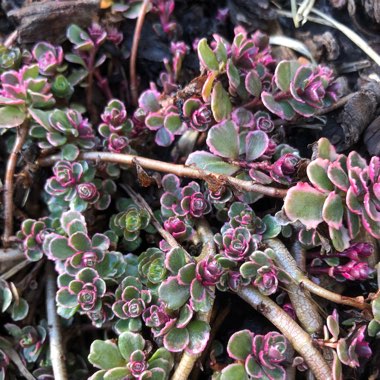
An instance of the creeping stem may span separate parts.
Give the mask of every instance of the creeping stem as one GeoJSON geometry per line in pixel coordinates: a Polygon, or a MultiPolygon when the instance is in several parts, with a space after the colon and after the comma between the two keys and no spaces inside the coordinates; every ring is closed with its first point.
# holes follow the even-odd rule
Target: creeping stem
{"type": "MultiPolygon", "coordinates": [[[[255,183],[254,181],[249,181],[227,176],[196,168],[196,167],[170,163],[129,154],[123,154],[103,152],[86,152],[79,155],[79,159],[93,161],[97,162],[101,161],[128,165],[133,167],[136,162],[145,169],[153,170],[166,173],[171,173],[181,177],[185,177],[204,180],[205,181],[215,181],[224,184],[228,184],[234,187],[238,190],[242,190],[250,192],[256,192],[268,196],[278,198],[285,198],[287,190],[267,186],[255,183]]],[[[49,166],[62,159],[59,154],[39,159],[36,163],[41,166],[49,166]]]]}
{"type": "Polygon", "coordinates": [[[141,35],[142,28],[147,10],[150,0],[144,0],[137,20],[133,38],[131,53],[130,60],[130,87],[132,99],[132,103],[136,106],[138,102],[138,88],[137,81],[136,64],[138,47],[141,35]]]}
{"type": "Polygon", "coordinates": [[[361,310],[370,309],[370,305],[364,302],[363,297],[355,297],[357,298],[348,297],[332,292],[319,286],[309,279],[307,277],[298,267],[295,261],[283,243],[277,239],[269,239],[264,242],[275,252],[275,262],[288,273],[297,283],[300,286],[312,293],[333,302],[357,308],[361,310]]]}
{"type": "Polygon", "coordinates": [[[310,368],[317,380],[327,380],[332,379],[332,375],[331,370],[322,355],[313,344],[312,339],[309,334],[302,329],[286,312],[268,297],[261,294],[258,290],[251,286],[247,287],[244,287],[237,291],[238,295],[255,309],[265,316],[272,324],[278,328],[281,332],[289,341],[297,352],[303,357],[309,368],[310,368]]]}
{"type": "Polygon", "coordinates": [[[26,122],[18,128],[16,138],[11,152],[9,156],[6,168],[3,199],[4,199],[4,221],[3,244],[4,248],[8,248],[10,244],[10,238],[13,234],[14,220],[13,221],[14,207],[13,197],[14,193],[14,176],[17,163],[17,159],[20,152],[24,144],[27,137],[28,131],[28,123],[26,122]]]}

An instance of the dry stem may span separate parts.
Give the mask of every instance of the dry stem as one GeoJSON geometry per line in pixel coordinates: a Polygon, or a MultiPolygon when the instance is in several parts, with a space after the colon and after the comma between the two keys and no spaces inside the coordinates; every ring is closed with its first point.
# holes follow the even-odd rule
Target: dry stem
{"type": "Polygon", "coordinates": [[[333,302],[357,308],[361,310],[370,309],[370,305],[364,302],[363,296],[354,298],[344,296],[330,291],[321,287],[310,280],[306,276],[298,267],[295,261],[283,243],[277,239],[269,239],[264,242],[275,252],[275,260],[278,265],[285,269],[288,274],[297,282],[298,286],[302,287],[314,294],[333,302]]]}
{"type": "MultiPolygon", "coordinates": [[[[129,154],[122,154],[103,152],[87,152],[80,154],[79,159],[84,160],[109,162],[127,165],[134,166],[136,162],[145,169],[174,174],[180,177],[185,177],[204,180],[205,182],[211,181],[223,184],[228,184],[241,191],[256,192],[266,196],[278,198],[285,198],[287,190],[262,185],[258,184],[253,181],[240,180],[240,179],[199,169],[195,167],[165,162],[129,154]]],[[[41,166],[48,166],[61,159],[60,154],[38,159],[37,164],[41,166]]]]}
{"type": "Polygon", "coordinates": [[[130,60],[130,88],[132,99],[132,103],[135,107],[138,103],[138,88],[137,83],[136,64],[138,47],[141,35],[142,28],[145,18],[146,13],[150,0],[144,0],[139,16],[137,20],[133,38],[130,60]]]}
{"type": "Polygon", "coordinates": [[[10,244],[9,240],[13,233],[13,227],[14,223],[13,219],[14,207],[13,197],[14,191],[14,176],[17,163],[17,159],[19,154],[26,139],[28,132],[28,124],[24,123],[18,128],[15,142],[11,152],[8,159],[5,176],[4,191],[4,221],[3,244],[4,248],[8,248],[10,244]]]}
{"type": "Polygon", "coordinates": [[[322,355],[314,345],[310,335],[303,330],[283,309],[276,304],[268,297],[263,295],[256,289],[252,287],[244,287],[236,293],[255,309],[265,316],[271,323],[273,323],[290,342],[296,351],[302,356],[309,367],[311,369],[317,380],[327,380],[332,379],[332,375],[331,370],[322,355]]]}
{"type": "Polygon", "coordinates": [[[46,288],[46,304],[50,345],[50,356],[52,364],[54,376],[55,380],[68,380],[67,372],[65,364],[65,358],[62,340],[61,328],[59,316],[57,314],[55,299],[56,295],[56,281],[54,269],[51,263],[47,263],[48,269],[46,288]]]}
{"type": "Polygon", "coordinates": [[[25,257],[24,252],[23,252],[18,249],[13,249],[9,248],[11,249],[0,249],[0,263],[3,262],[13,261],[25,259],[25,257]]]}

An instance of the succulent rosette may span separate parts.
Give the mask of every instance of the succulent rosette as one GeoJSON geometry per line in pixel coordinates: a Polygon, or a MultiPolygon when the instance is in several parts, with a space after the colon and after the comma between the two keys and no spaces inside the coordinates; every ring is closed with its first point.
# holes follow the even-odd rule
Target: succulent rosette
{"type": "Polygon", "coordinates": [[[223,273],[223,269],[217,260],[212,256],[208,256],[207,259],[202,260],[197,263],[196,268],[196,279],[204,286],[215,286],[219,282],[220,278],[223,273]]]}
{"type": "Polygon", "coordinates": [[[292,153],[286,153],[273,163],[270,171],[270,175],[274,181],[283,184],[287,185],[291,183],[293,175],[296,173],[298,164],[300,160],[300,157],[292,153]]]}
{"type": "Polygon", "coordinates": [[[182,241],[188,238],[192,235],[193,231],[193,228],[184,220],[176,216],[173,216],[168,218],[168,219],[164,221],[164,229],[170,233],[174,238],[180,241],[182,241]]]}
{"type": "Polygon", "coordinates": [[[40,74],[47,76],[52,76],[58,71],[62,70],[61,66],[63,61],[63,51],[62,47],[58,46],[54,46],[46,42],[38,42],[34,47],[32,51],[32,55],[38,64],[40,74]]]}
{"type": "Polygon", "coordinates": [[[221,379],[226,380],[230,380],[240,378],[263,378],[277,380],[286,379],[286,372],[284,366],[286,363],[287,356],[291,349],[285,337],[277,332],[270,332],[265,335],[256,335],[248,330],[243,330],[233,334],[230,338],[227,347],[227,351],[230,357],[237,362],[224,368],[221,373],[221,379]]]}
{"type": "Polygon", "coordinates": [[[258,217],[250,206],[241,202],[233,202],[228,211],[229,222],[223,226],[222,230],[226,230],[228,228],[232,228],[243,227],[250,231],[251,234],[262,235],[266,231],[266,226],[262,219],[258,217]]]}
{"type": "Polygon", "coordinates": [[[65,274],[61,275],[58,280],[60,287],[57,293],[56,299],[58,306],[58,311],[60,315],[66,318],[69,318],[77,312],[84,314],[91,312],[99,311],[102,306],[102,298],[106,292],[106,283],[99,275],[97,271],[92,268],[84,268],[77,273],[73,279],[65,274]]]}
{"type": "Polygon", "coordinates": [[[50,218],[43,218],[37,221],[32,219],[27,219],[23,221],[20,231],[18,231],[16,235],[18,240],[22,243],[22,248],[24,252],[27,259],[31,261],[36,261],[40,260],[43,256],[43,244],[45,236],[51,231],[53,222],[50,218]]]}
{"type": "Polygon", "coordinates": [[[142,230],[153,234],[155,231],[154,227],[150,223],[150,216],[147,211],[139,207],[130,199],[124,198],[120,198],[117,203],[117,207],[120,212],[110,218],[110,222],[109,224],[112,231],[114,231],[117,236],[123,237],[129,249],[133,250],[137,249],[141,242],[140,234],[142,230]]]}
{"type": "Polygon", "coordinates": [[[194,218],[198,218],[210,212],[211,211],[211,207],[208,201],[200,190],[200,186],[196,182],[192,182],[188,185],[182,189],[182,199],[180,204],[183,211],[185,215],[189,215],[194,218]]]}
{"type": "Polygon", "coordinates": [[[239,227],[235,228],[229,228],[223,231],[222,234],[215,234],[215,241],[219,248],[222,255],[229,259],[233,261],[238,262],[245,260],[251,253],[257,249],[258,242],[252,236],[248,229],[244,227],[239,227]]]}
{"type": "Polygon", "coordinates": [[[16,345],[20,347],[24,358],[25,358],[28,363],[35,363],[39,358],[46,344],[47,333],[46,326],[40,325],[35,327],[31,326],[26,326],[21,328],[14,324],[7,323],[4,326],[8,333],[15,339],[16,345]]]}
{"type": "Polygon", "coordinates": [[[112,306],[112,309],[115,315],[121,320],[116,323],[115,328],[118,332],[129,331],[136,332],[142,330],[142,325],[141,316],[151,302],[152,298],[150,291],[147,289],[143,289],[143,286],[139,280],[133,276],[129,276],[124,279],[115,291],[115,301],[112,306]]]}
{"type": "Polygon", "coordinates": [[[88,379],[94,380],[106,378],[111,378],[116,380],[131,379],[147,380],[152,378],[159,379],[167,379],[174,364],[173,356],[164,348],[158,348],[154,353],[149,353],[149,342],[145,341],[141,335],[130,332],[125,332],[118,336],[117,343],[113,340],[96,340],[92,343],[88,359],[95,367],[101,369],[88,379]]]}
{"type": "Polygon", "coordinates": [[[199,99],[195,98],[189,98],[184,102],[183,107],[183,113],[184,117],[188,119],[188,125],[192,128],[200,132],[204,132],[210,127],[213,122],[212,112],[207,104],[203,104],[199,99]]]}
{"type": "Polygon", "coordinates": [[[83,211],[87,209],[88,205],[94,205],[95,208],[102,210],[107,208],[111,200],[110,194],[114,193],[116,186],[112,180],[105,180],[95,179],[95,168],[84,161],[80,161],[72,163],[68,161],[58,161],[53,168],[53,176],[46,182],[45,191],[49,194],[53,196],[49,202],[53,206],[69,207],[77,211],[83,211]]]}

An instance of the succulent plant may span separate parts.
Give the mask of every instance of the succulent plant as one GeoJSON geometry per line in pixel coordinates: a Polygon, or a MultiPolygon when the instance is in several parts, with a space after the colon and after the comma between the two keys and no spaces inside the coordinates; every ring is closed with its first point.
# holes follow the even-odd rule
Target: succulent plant
{"type": "Polygon", "coordinates": [[[21,328],[14,324],[7,323],[4,326],[8,333],[14,338],[15,342],[15,346],[19,347],[22,351],[23,356],[29,364],[37,361],[40,356],[43,349],[44,349],[47,333],[46,326],[40,325],[36,327],[30,326],[26,326],[21,328]]]}
{"type": "Polygon", "coordinates": [[[371,235],[376,238],[380,238],[380,232],[377,221],[378,217],[377,176],[380,169],[380,164],[377,157],[373,157],[369,165],[355,150],[347,156],[337,154],[334,148],[327,139],[323,138],[318,141],[317,156],[307,167],[307,174],[311,184],[304,182],[300,182],[290,189],[285,199],[284,208],[286,214],[291,221],[299,220],[308,230],[317,228],[319,224],[323,222],[327,224],[331,241],[336,250],[341,251],[349,247],[349,242],[356,237],[362,227],[371,235]]]}
{"type": "Polygon", "coordinates": [[[101,369],[89,378],[92,380],[97,380],[111,377],[116,380],[131,379],[139,379],[143,380],[152,378],[165,380],[169,378],[169,374],[174,364],[173,356],[164,348],[160,348],[150,355],[147,349],[148,343],[141,335],[130,332],[125,332],[118,336],[117,342],[110,340],[103,341],[101,340],[96,340],[92,343],[88,357],[91,364],[101,369]]]}
{"type": "Polygon", "coordinates": [[[265,378],[272,380],[286,379],[286,372],[284,366],[286,362],[288,353],[290,348],[285,337],[277,332],[270,332],[265,335],[256,335],[248,330],[243,330],[233,334],[230,338],[227,346],[227,350],[229,357],[235,360],[236,364],[230,364],[222,370],[220,380],[236,379],[265,378]]]}
{"type": "Polygon", "coordinates": [[[102,298],[106,292],[106,283],[99,275],[97,271],[91,268],[83,268],[76,274],[74,278],[66,275],[61,275],[59,281],[61,285],[57,293],[56,300],[59,307],[58,311],[62,317],[69,318],[77,312],[84,314],[86,313],[99,311],[102,306],[102,298]]]}
{"type": "Polygon", "coordinates": [[[136,278],[132,276],[129,276],[124,278],[120,285],[118,287],[115,292],[115,301],[112,306],[112,310],[116,316],[122,320],[114,325],[118,332],[123,331],[129,331],[136,332],[142,330],[142,325],[141,316],[151,302],[152,298],[150,291],[148,289],[144,289],[140,281],[136,278]]]}
{"type": "Polygon", "coordinates": [[[68,206],[77,211],[82,211],[86,210],[89,204],[100,210],[107,208],[111,200],[110,196],[115,190],[115,185],[113,181],[108,179],[103,181],[94,178],[96,171],[94,167],[90,165],[85,161],[80,161],[72,163],[68,161],[58,161],[54,166],[53,170],[54,176],[48,180],[45,187],[45,191],[54,197],[51,200],[55,207],[60,206],[64,208],[68,206]]]}
{"type": "Polygon", "coordinates": [[[62,70],[61,66],[63,62],[63,51],[62,47],[58,46],[54,46],[46,42],[38,42],[34,47],[32,51],[33,57],[37,62],[38,64],[40,74],[47,76],[51,76],[58,72],[62,70]]]}
{"type": "Polygon", "coordinates": [[[8,70],[16,70],[18,69],[22,59],[22,53],[18,47],[7,47],[3,45],[0,45],[0,73],[1,73],[8,70]]]}
{"type": "Polygon", "coordinates": [[[139,207],[130,199],[124,198],[120,198],[117,203],[117,207],[120,212],[110,218],[110,229],[115,232],[116,235],[122,237],[126,241],[128,249],[135,250],[141,243],[140,232],[144,230],[149,233],[154,233],[155,231],[154,227],[150,223],[150,216],[147,211],[139,207]]]}

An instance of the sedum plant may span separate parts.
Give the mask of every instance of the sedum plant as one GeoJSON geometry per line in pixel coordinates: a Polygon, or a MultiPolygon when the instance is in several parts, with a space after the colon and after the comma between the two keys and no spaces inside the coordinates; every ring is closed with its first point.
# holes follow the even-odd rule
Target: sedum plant
{"type": "MultiPolygon", "coordinates": [[[[310,124],[339,99],[341,89],[331,68],[298,60],[278,60],[271,51],[269,37],[258,31],[250,33],[241,26],[229,27],[236,11],[215,8],[211,39],[191,35],[178,24],[188,5],[171,0],[137,1],[102,1],[99,22],[88,26],[69,24],[64,45],[38,41],[30,51],[0,46],[0,131],[10,154],[3,187],[4,251],[0,253],[0,304],[5,322],[0,338],[0,378],[64,378],[65,368],[74,379],[185,379],[198,376],[219,379],[287,379],[289,373],[308,369],[317,380],[351,378],[354,369],[361,373],[374,351],[373,341],[380,336],[379,296],[376,281],[376,249],[380,235],[379,157],[370,158],[353,151],[341,155],[325,137],[316,142],[310,160],[304,157],[295,131],[310,124]],[[161,63],[146,64],[157,47],[143,44],[153,38],[158,47],[167,47],[161,63]],[[132,41],[127,19],[137,19],[136,33],[132,41]],[[10,265],[7,254],[22,261],[10,265]],[[246,319],[244,303],[253,308],[246,319]],[[136,70],[136,59],[148,54],[136,70]],[[55,322],[61,316],[61,327],[55,322]]],[[[314,128],[310,139],[317,139],[322,134],[314,128]]]]}

